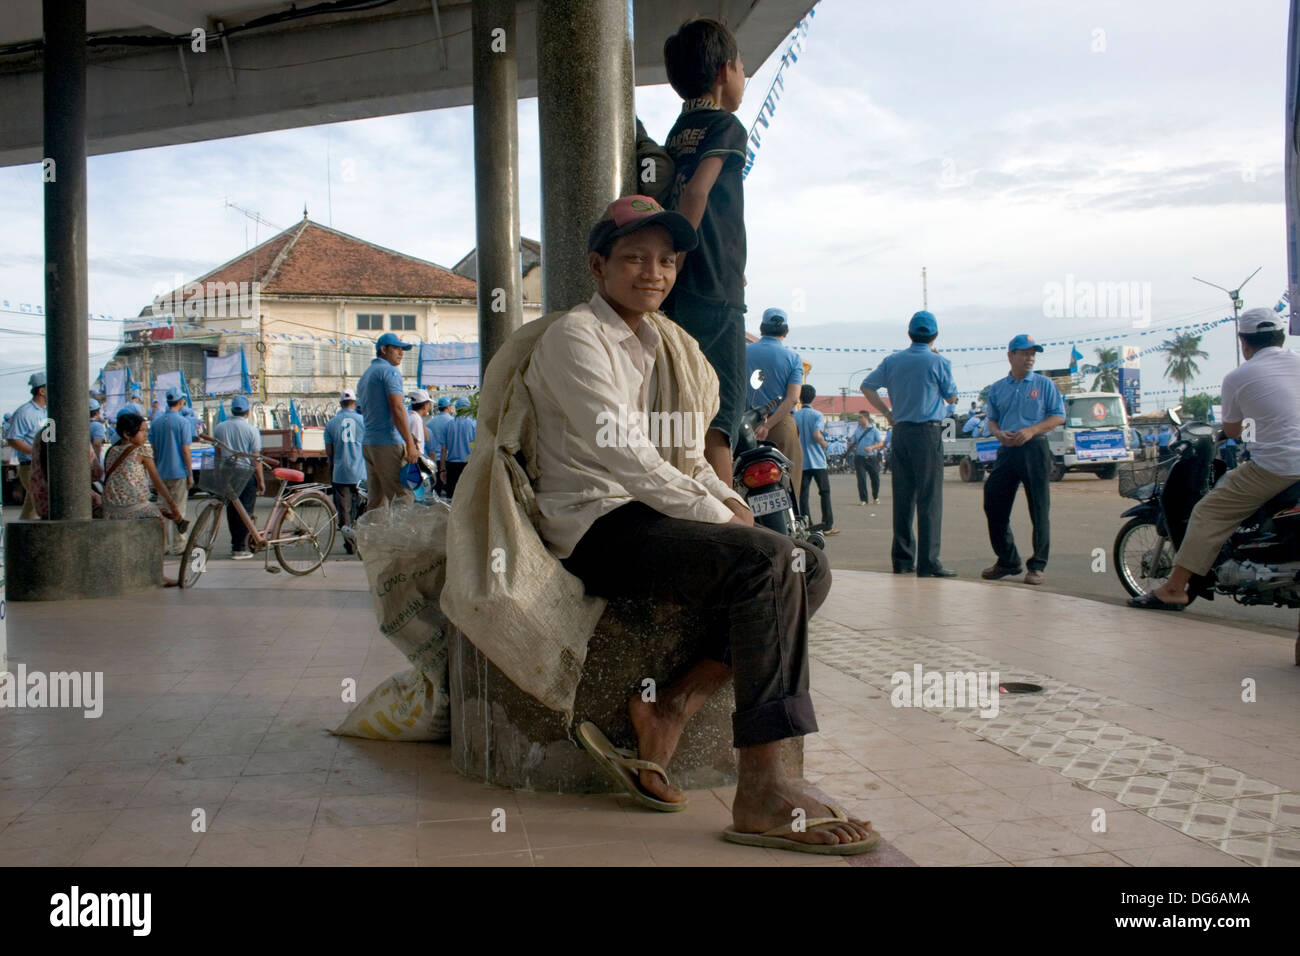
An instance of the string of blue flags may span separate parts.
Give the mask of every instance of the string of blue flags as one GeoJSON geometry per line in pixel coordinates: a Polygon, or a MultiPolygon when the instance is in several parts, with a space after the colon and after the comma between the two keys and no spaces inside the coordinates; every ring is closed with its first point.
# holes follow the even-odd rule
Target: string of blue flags
{"type": "Polygon", "coordinates": [[[742,173],[742,178],[747,177],[753,166],[757,153],[761,146],[761,134],[757,131],[760,123],[764,129],[770,128],[770,119],[774,116],[776,104],[784,88],[784,72],[798,61],[798,55],[802,50],[802,42],[806,36],[816,11],[814,6],[804,18],[800,20],[793,32],[788,46],[756,117],[749,130],[745,164],[742,173]]]}

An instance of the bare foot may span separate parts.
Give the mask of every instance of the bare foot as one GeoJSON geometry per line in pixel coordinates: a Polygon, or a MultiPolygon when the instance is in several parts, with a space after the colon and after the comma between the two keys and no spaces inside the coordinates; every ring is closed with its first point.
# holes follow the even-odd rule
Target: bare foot
{"type": "MultiPolygon", "coordinates": [[[[830,805],[834,800],[801,778],[784,778],[758,785],[739,785],[732,807],[734,829],[746,833],[760,833],[792,823],[796,819],[795,810],[802,810],[804,820],[834,817],[830,805]]],[[[821,826],[812,829],[782,835],[793,841],[814,844],[848,844],[865,841],[874,832],[869,821],[861,821],[850,817],[847,823],[821,826]]]]}
{"type": "Polygon", "coordinates": [[[1187,593],[1184,589],[1171,588],[1167,583],[1152,592],[1159,600],[1166,604],[1181,605],[1185,605],[1189,603],[1189,598],[1187,593]]]}
{"type": "MultiPolygon", "coordinates": [[[[637,695],[629,700],[629,713],[637,737],[639,758],[657,763],[666,769],[688,719],[682,707],[647,702],[637,695]]],[[[642,788],[659,799],[673,803],[684,802],[685,797],[682,791],[654,772],[641,770],[638,777],[642,788]]]]}
{"type": "Polygon", "coordinates": [[[175,587],[179,587],[179,581],[176,579],[166,578],[165,576],[164,581],[164,588],[175,587]]]}

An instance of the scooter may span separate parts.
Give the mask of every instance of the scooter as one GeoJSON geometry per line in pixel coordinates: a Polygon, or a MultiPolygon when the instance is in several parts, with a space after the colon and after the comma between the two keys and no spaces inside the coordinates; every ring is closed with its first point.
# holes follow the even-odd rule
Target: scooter
{"type": "MultiPolygon", "coordinates": [[[[1172,411],[1170,415],[1179,432],[1170,445],[1173,455],[1163,462],[1133,463],[1128,482],[1121,475],[1120,492],[1141,502],[1122,514],[1130,519],[1118,533],[1113,550],[1116,572],[1126,590],[1135,597],[1158,588],[1172,573],[1174,556],[1185,535],[1193,509],[1228,469],[1216,452],[1226,436],[1211,425],[1198,422],[1182,423],[1172,411]],[[1147,473],[1138,474],[1140,465],[1148,466],[1147,473]]],[[[1208,574],[1193,576],[1188,587],[1189,603],[1199,597],[1212,600],[1216,593],[1227,595],[1240,604],[1300,608],[1300,481],[1265,503],[1234,532],[1224,544],[1208,574]]]]}
{"type": "Polygon", "coordinates": [[[806,541],[820,548],[825,548],[825,538],[821,532],[812,530],[808,517],[798,513],[797,496],[790,475],[791,463],[773,443],[756,439],[755,430],[780,401],[774,400],[766,405],[749,409],[742,416],[739,436],[734,451],[733,486],[753,513],[756,523],[798,541],[806,541]]]}

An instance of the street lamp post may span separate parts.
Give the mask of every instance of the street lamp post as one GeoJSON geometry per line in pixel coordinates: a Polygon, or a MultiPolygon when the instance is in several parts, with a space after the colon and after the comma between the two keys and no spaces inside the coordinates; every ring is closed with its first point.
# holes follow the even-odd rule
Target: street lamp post
{"type": "Polygon", "coordinates": [[[1240,296],[1240,291],[1249,280],[1261,270],[1262,266],[1253,271],[1235,290],[1229,290],[1223,287],[1193,276],[1194,281],[1202,282],[1227,293],[1232,300],[1234,311],[1234,324],[1233,331],[1236,350],[1236,365],[1240,366],[1241,359],[1240,346],[1240,340],[1237,336],[1237,319],[1244,301],[1240,296]]]}

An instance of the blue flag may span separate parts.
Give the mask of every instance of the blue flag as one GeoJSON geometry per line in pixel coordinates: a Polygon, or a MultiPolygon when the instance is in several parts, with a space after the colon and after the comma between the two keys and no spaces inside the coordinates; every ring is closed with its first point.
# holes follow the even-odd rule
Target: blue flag
{"type": "Polygon", "coordinates": [[[1071,360],[1069,370],[1072,373],[1078,373],[1078,361],[1084,358],[1084,357],[1072,343],[1071,350],[1071,360]]]}
{"type": "Polygon", "coordinates": [[[301,448],[302,423],[294,400],[291,398],[289,405],[289,421],[293,431],[294,445],[297,448],[301,448]]]}
{"type": "Polygon", "coordinates": [[[224,401],[222,401],[219,406],[217,417],[217,422],[218,424],[227,420],[228,416],[225,408],[224,401]]]}

